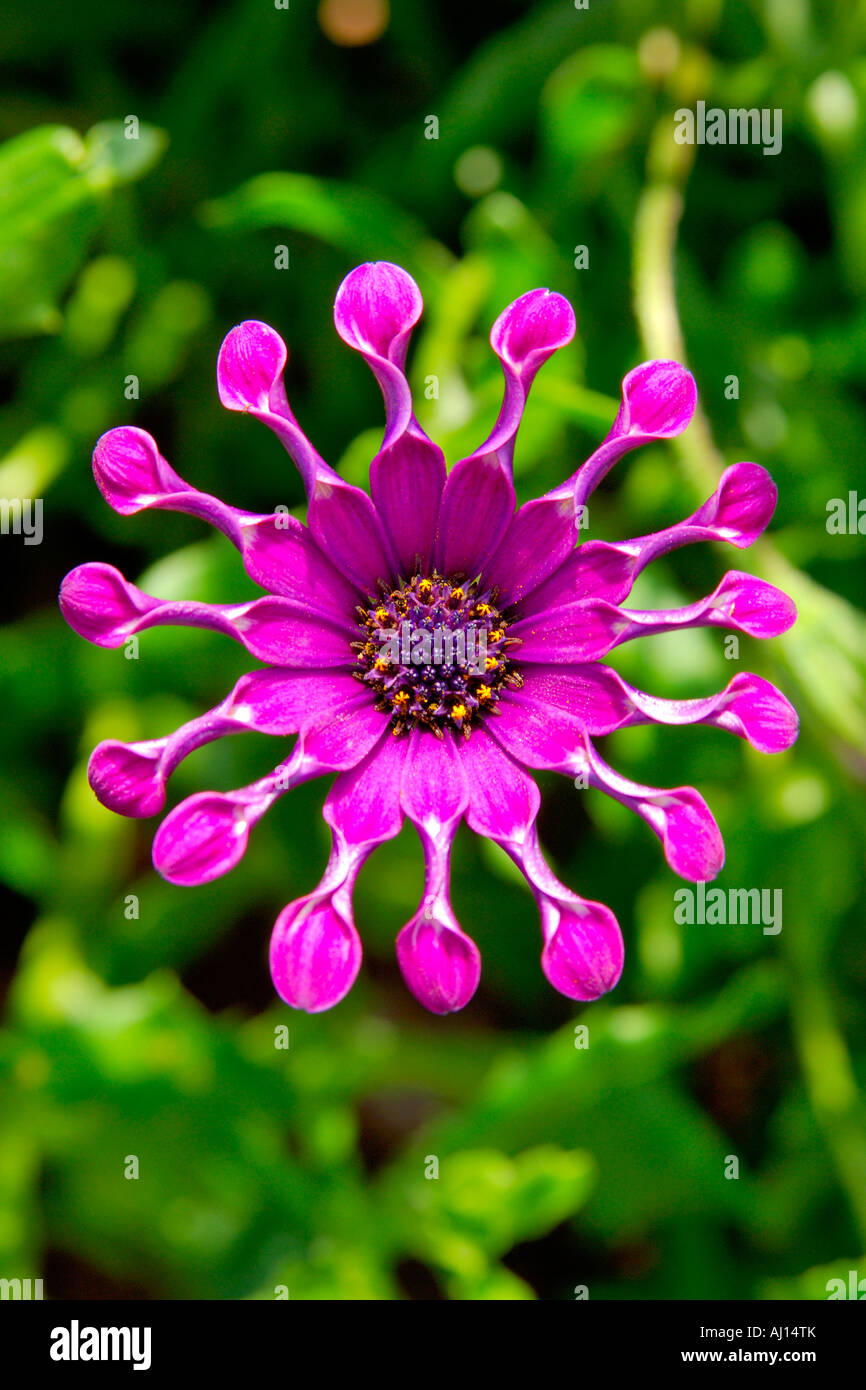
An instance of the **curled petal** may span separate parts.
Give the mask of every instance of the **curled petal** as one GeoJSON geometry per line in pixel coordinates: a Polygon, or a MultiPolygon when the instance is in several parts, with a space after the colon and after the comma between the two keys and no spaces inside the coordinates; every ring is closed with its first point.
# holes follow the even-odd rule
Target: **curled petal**
{"type": "Polygon", "coordinates": [[[632,707],[619,727],[648,723],[679,725],[700,723],[727,730],[748,741],[757,751],[768,753],[781,751],[795,742],[798,732],[798,718],[792,706],[776,687],[762,678],[747,672],[738,673],[720,693],[709,697],[681,700],[668,700],[649,695],[629,685],[608,668],[597,668],[608,671],[632,707]]]}
{"type": "MultiPolygon", "coordinates": [[[[603,478],[625,453],[643,444],[677,435],[686,428],[694,412],[697,394],[693,377],[682,365],[668,361],[651,361],[636,367],[623,379],[620,409],[608,434],[591,456],[574,474],[550,493],[545,500],[572,499],[576,515],[603,478]]],[[[538,582],[546,576],[541,574],[538,582]]]]}
{"type": "Polygon", "coordinates": [[[630,808],[645,820],[661,841],[668,864],[680,876],[691,881],[708,881],[719,873],[724,863],[724,846],[719,829],[705,801],[694,788],[659,789],[633,783],[608,766],[587,739],[582,755],[578,752],[562,770],[571,775],[581,772],[588,774],[589,785],[598,788],[630,808]]]}
{"type": "Polygon", "coordinates": [[[621,405],[608,437],[577,473],[574,482],[573,500],[576,510],[581,509],[602,479],[625,452],[646,443],[675,436],[685,429],[694,413],[697,397],[696,386],[690,373],[678,363],[667,361],[651,361],[635,368],[623,379],[621,405]]]}
{"type": "Polygon", "coordinates": [[[398,962],[409,989],[424,1007],[437,1014],[449,1013],[464,1007],[475,993],[480,977],[480,954],[475,944],[461,929],[451,907],[449,895],[450,856],[453,839],[461,814],[460,810],[446,823],[441,823],[432,831],[424,824],[419,825],[425,860],[425,890],[417,912],[401,931],[396,944],[398,962]]]}
{"type": "Polygon", "coordinates": [[[357,682],[340,674],[273,669],[253,672],[241,678],[227,698],[217,707],[161,739],[126,744],[110,739],[97,746],[88,762],[88,782],[101,803],[118,814],[145,818],[160,811],[165,803],[166,782],[179,763],[198,747],[227,735],[248,730],[280,736],[291,735],[310,722],[317,711],[333,719],[341,705],[358,699],[357,682]]]}
{"type": "Polygon", "coordinates": [[[280,796],[302,782],[328,772],[347,770],[363,759],[385,731],[386,718],[371,707],[365,692],[335,710],[319,710],[304,723],[292,755],[268,776],[240,790],[228,793],[204,792],[192,796],[173,809],[158,829],[153,846],[153,865],[170,882],[186,885],[202,884],[229,871],[239,862],[246,850],[250,830],[280,796]]]}
{"type": "Polygon", "coordinates": [[[136,427],[117,427],[104,434],[98,441],[93,454],[94,476],[102,494],[112,507],[122,515],[129,515],[144,509],[161,509],[197,516],[224,533],[240,548],[240,525],[247,520],[256,519],[255,515],[229,506],[217,498],[191,488],[171,467],[161,454],[155,441],[148,433],[136,427]]]}
{"type": "Polygon", "coordinates": [[[768,472],[759,464],[743,462],[731,466],[725,470],[714,493],[684,525],[703,527],[712,532],[712,539],[725,540],[739,548],[747,548],[762,534],[774,514],[777,500],[777,489],[768,472]]]}
{"type": "Polygon", "coordinates": [[[692,374],[678,362],[666,360],[652,360],[639,365],[627,374],[622,383],[622,400],[614,427],[615,432],[637,435],[646,440],[674,437],[683,432],[691,421],[697,402],[697,388],[692,374]]]}
{"type": "Polygon", "coordinates": [[[681,700],[662,699],[633,687],[610,667],[594,663],[581,666],[529,666],[521,691],[509,694],[501,703],[502,716],[491,727],[498,738],[522,739],[528,752],[536,740],[553,751],[568,739],[568,730],[581,728],[590,735],[610,733],[616,729],[649,723],[672,725],[704,724],[724,729],[746,739],[760,752],[777,752],[794,742],[798,728],[797,714],[783,695],[767,681],[750,673],[739,672],[722,691],[712,696],[681,700]],[[511,711],[514,704],[522,710],[524,727],[520,727],[520,716],[511,711]],[[534,704],[540,709],[536,716],[527,707],[534,704]]]}
{"type": "MultiPolygon", "coordinates": [[[[796,606],[788,596],[771,584],[742,572],[729,571],[709,597],[678,609],[642,611],[619,609],[602,601],[595,601],[579,606],[592,612],[597,621],[608,621],[613,646],[637,637],[694,627],[713,626],[736,630],[761,639],[777,636],[787,631],[797,619],[796,606]]],[[[594,656],[606,655],[600,644],[594,656]]]]}
{"type": "Polygon", "coordinates": [[[271,326],[259,321],[245,321],[232,329],[223,341],[217,362],[217,379],[219,398],[224,407],[233,411],[267,413],[271,408],[272,395],[279,401],[279,386],[289,356],[282,337],[271,326]]]}
{"type": "MultiPolygon", "coordinates": [[[[593,1000],[615,986],[623,965],[623,943],[616,919],[607,907],[580,898],[556,879],[541,855],[535,823],[540,799],[536,785],[484,730],[478,730],[461,750],[470,791],[466,816],[471,829],[498,842],[522,870],[538,902],[544,943],[541,963],[545,974],[556,989],[574,1000],[593,1000]]],[[[494,726],[498,734],[501,721],[494,726]]]]}
{"type": "Polygon", "coordinates": [[[769,754],[785,751],[796,741],[799,729],[799,720],[796,711],[781,691],[764,679],[751,673],[739,673],[724,691],[725,701],[720,700],[718,709],[711,722],[743,738],[758,751],[769,754]]]}
{"type": "Polygon", "coordinates": [[[778,636],[789,630],[797,618],[796,606],[790,597],[770,583],[738,571],[731,571],[726,574],[709,599],[704,601],[709,606],[704,614],[704,620],[718,626],[732,626],[748,635],[763,639],[778,636]]]}
{"type": "Polygon", "coordinates": [[[330,863],[316,891],[288,906],[277,920],[271,940],[271,969],[275,985],[282,998],[291,1005],[314,1013],[331,1007],[347,994],[359,970],[361,949],[352,914],[352,892],[359,869],[376,846],[397,834],[403,821],[398,795],[406,741],[396,740],[381,729],[378,741],[358,765],[337,778],[325,803],[324,816],[332,827],[333,843],[330,863]]]}
{"type": "Polygon", "coordinates": [[[561,294],[540,288],[525,293],[504,309],[493,325],[490,336],[491,345],[506,369],[511,369],[529,381],[543,363],[557,350],[571,342],[576,330],[576,322],[572,305],[561,294]]]}
{"type": "Polygon", "coordinates": [[[702,797],[693,788],[657,789],[633,783],[608,767],[593,748],[579,719],[552,704],[546,711],[536,704],[510,699],[502,702],[503,717],[491,722],[491,732],[512,756],[528,765],[559,771],[571,778],[585,776],[587,783],[626,804],[646,821],[662,841],[668,863],[681,876],[695,881],[713,878],[724,864],[724,847],[718,827],[702,797]]]}
{"type": "Polygon", "coordinates": [[[300,739],[290,758],[266,777],[244,788],[228,793],[202,792],[188,798],[173,809],[159,827],[153,842],[153,863],[158,872],[171,883],[187,886],[198,885],[212,880],[233,869],[245,853],[250,830],[282,794],[300,783],[329,769],[307,754],[300,739]]]}
{"type": "Polygon", "coordinates": [[[394,570],[394,562],[371,499],[360,489],[345,482],[318,454],[299,426],[286,397],[282,374],[287,352],[279,336],[265,324],[249,320],[235,327],[226,337],[220,351],[217,372],[221,400],[229,409],[245,411],[268,426],[278,437],[300,470],[309,501],[308,525],[317,543],[340,571],[365,592],[373,592],[379,580],[387,582],[394,570]]]}
{"type": "Polygon", "coordinates": [[[481,960],[477,946],[455,923],[420,911],[400,930],[396,945],[397,959],[404,979],[413,996],[433,1014],[443,1015],[460,1010],[472,999],[480,980],[481,960]]]}
{"type": "Polygon", "coordinates": [[[610,543],[590,540],[578,546],[549,578],[530,591],[525,589],[520,605],[522,615],[540,612],[568,601],[595,595],[617,604],[626,598],[637,576],[655,559],[690,544],[707,541],[724,541],[742,549],[749,547],[768,525],[775,509],[777,490],[768,473],[760,465],[746,462],[733,465],[724,471],[715,491],[697,511],[683,521],[655,533],[626,542],[610,543]]]}
{"type": "Polygon", "coordinates": [[[560,882],[544,860],[534,826],[523,845],[510,844],[505,847],[526,878],[539,906],[543,939],[542,968],[550,983],[560,992],[572,999],[580,1001],[594,1000],[615,987],[622,972],[624,951],[621,933],[615,915],[604,905],[583,899],[560,882]]]}
{"type": "MultiPolygon", "coordinates": [[[[474,453],[454,466],[448,477],[442,497],[437,554],[439,564],[445,573],[474,575],[493,558],[508,532],[516,501],[512,479],[515,441],[531,383],[539,367],[555,350],[571,340],[575,326],[572,308],[562,296],[540,288],[520,297],[496,319],[490,341],[502,364],[505,380],[505,392],[500,415],[488,440],[474,453]]],[[[503,563],[526,547],[539,523],[531,512],[529,522],[522,521],[503,563]]],[[[565,514],[566,532],[572,523],[565,514]]]]}
{"type": "Polygon", "coordinates": [[[97,798],[103,805],[119,814],[136,817],[147,817],[158,813],[165,804],[165,779],[162,769],[164,746],[161,740],[148,743],[126,744],[113,740],[101,742],[94,750],[88,764],[87,774],[89,783],[97,798]]]}
{"type": "Polygon", "coordinates": [[[512,624],[509,635],[521,641],[520,660],[534,662],[577,663],[596,660],[604,656],[616,646],[638,637],[697,627],[713,626],[734,629],[759,638],[775,636],[788,630],[796,619],[796,607],[787,595],[767,582],[733,570],[726,575],[710,596],[680,609],[639,611],[623,609],[603,599],[588,599],[562,605],[512,624]]]}
{"type": "MultiPolygon", "coordinates": [[[[561,485],[521,510],[503,544],[501,553],[494,558],[495,581],[514,601],[529,595],[566,564],[575,539],[575,524],[582,516],[587,499],[618,460],[629,451],[645,443],[679,434],[689,423],[696,404],[696,388],[692,375],[677,362],[653,361],[638,366],[623,379],[621,407],[607,436],[581,468],[561,485]],[[521,525],[546,532],[546,543],[527,555],[521,555],[521,536],[516,523],[524,511],[527,515],[521,525]]],[[[604,595],[616,602],[629,591],[623,587],[622,592],[604,595]]]]}
{"type": "Polygon", "coordinates": [[[118,647],[136,629],[134,625],[159,606],[159,601],[151,598],[129,583],[115,567],[101,562],[92,562],[76,567],[65,576],[61,584],[59,603],[64,618],[77,634],[98,646],[118,647]]]}
{"type": "Polygon", "coordinates": [[[356,877],[376,842],[350,845],[335,831],[329,862],[320,884],[313,892],[288,905],[277,918],[270,941],[270,968],[275,987],[282,999],[292,1007],[315,1013],[331,1008],[343,999],[356,979],[360,967],[362,952],[353,917],[352,894],[356,877]]]}
{"type": "Polygon", "coordinates": [[[350,665],[353,657],[349,643],[354,630],[347,620],[331,620],[291,600],[270,596],[239,605],[215,605],[190,601],[162,601],[144,593],[124,578],[115,568],[104,564],[86,564],[68,574],[61,585],[60,606],[66,620],[78,634],[101,646],[118,647],[133,634],[158,626],[189,626],[218,631],[241,643],[254,658],[277,665],[317,667],[350,665]]]}
{"type": "Polygon", "coordinates": [[[202,792],[186,799],[167,816],[157,831],[153,846],[153,865],[168,882],[186,886],[199,885],[217,878],[234,868],[246,851],[250,828],[263,812],[255,803],[246,803],[241,795],[202,792]]]}
{"type": "Polygon", "coordinates": [[[542,899],[542,918],[545,942],[542,954],[542,969],[547,979],[556,990],[569,998],[579,1001],[592,1001],[615,987],[621,975],[624,957],[623,941],[617,920],[611,910],[602,904],[578,898],[574,893],[547,895],[542,899]]]}
{"type": "Polygon", "coordinates": [[[217,381],[220,400],[227,409],[246,412],[269,427],[279,438],[297,466],[309,498],[320,480],[337,478],[337,474],[321,457],[302,431],[289,406],[282,378],[288,354],[282,339],[270,326],[259,321],[244,321],[231,330],[221,345],[217,366],[217,381]]]}
{"type": "Polygon", "coordinates": [[[373,356],[402,366],[409,337],[422,312],[423,302],[417,285],[411,276],[399,266],[384,261],[359,265],[347,275],[337,291],[334,314],[336,328],[342,339],[351,347],[368,357],[373,356]]]}
{"type": "Polygon", "coordinates": [[[102,494],[113,508],[122,515],[130,515],[152,504],[154,500],[185,486],[162,457],[153,438],[143,430],[135,427],[117,427],[102,435],[96,444],[93,455],[94,476],[102,494]]]}
{"type": "Polygon", "coordinates": [[[411,391],[403,368],[409,336],[423,309],[420,292],[412,277],[399,267],[384,261],[356,267],[345,279],[337,293],[334,321],[342,339],[364,356],[383,392],[387,421],[382,447],[370,466],[370,479],[372,498],[392,545],[400,573],[409,576],[430,564],[445,473],[444,456],[420,428],[413,413],[411,391]]]}
{"type": "Polygon", "coordinates": [[[359,972],[362,955],[361,943],[351,915],[351,897],[343,884],[337,889],[323,892],[319,890],[288,905],[277,918],[271,937],[269,955],[271,976],[277,993],[291,1007],[311,1013],[322,1012],[336,1005],[348,994],[359,972]]]}
{"type": "Polygon", "coordinates": [[[359,591],[329,562],[306,528],[286,511],[265,515],[238,510],[207,494],[194,490],[168,465],[151,436],[136,427],[120,427],[103,434],[94,451],[93,463],[96,480],[108,503],[125,516],[149,508],[180,512],[199,517],[223,532],[240,550],[247,573],[270,592],[317,605],[331,616],[352,615],[359,591]]]}

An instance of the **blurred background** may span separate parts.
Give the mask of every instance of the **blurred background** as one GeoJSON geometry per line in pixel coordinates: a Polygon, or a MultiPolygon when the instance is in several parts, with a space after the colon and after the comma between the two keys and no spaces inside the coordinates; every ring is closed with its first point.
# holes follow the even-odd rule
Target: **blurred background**
{"type": "MultiPolygon", "coordinates": [[[[117,5],[6,2],[0,131],[0,497],[44,500],[42,544],[3,534],[5,628],[0,633],[4,913],[0,947],[0,1276],[44,1278],[48,1298],[572,1299],[583,1286],[592,1298],[825,1298],[828,1278],[866,1272],[866,977],[862,901],[866,737],[862,535],[829,533],[827,504],[860,488],[866,413],[866,6],[859,0],[591,0],[590,7],[502,0],[495,13],[451,0],[355,0],[117,5]],[[748,552],[694,546],[653,567],[630,600],[638,607],[687,603],[711,590],[726,568],[746,568],[788,589],[801,609],[794,632],[763,647],[743,636],[734,662],[718,629],[632,643],[612,663],[633,683],[664,696],[709,694],[745,668],[780,684],[802,713],[800,743],[774,759],[707,728],[630,730],[603,742],[605,757],[635,781],[700,787],[728,845],[720,886],[783,890],[784,929],[675,923],[674,878],[647,828],[611,801],[545,777],[542,840],[562,879],[615,909],[628,944],[624,977],[612,997],[584,1009],[556,996],[541,976],[536,908],[503,854],[462,831],[455,846],[454,906],[485,957],[482,988],[462,1015],[434,1020],[403,989],[392,941],[421,893],[421,853],[410,830],[373,856],[356,893],[366,963],[350,998],[326,1016],[297,1016],[274,999],[265,952],[276,912],[316,884],[327,856],[322,782],[294,790],[256,830],[244,862],[224,881],[188,891],[164,884],[149,866],[153,824],[122,820],[99,807],[85,781],[86,757],[99,739],[157,737],[217,702],[249,662],[224,638],[185,629],[144,633],[137,662],[83,643],[60,621],[55,596],[64,572],[87,559],[109,561],[159,596],[238,601],[255,593],[229,543],[190,518],[157,512],[121,519],[98,496],[88,458],[99,433],[127,421],[149,429],[190,484],[255,512],[302,505],[301,483],[268,431],[219,407],[213,368],[222,336],[241,318],[269,320],[289,342],[288,394],[317,447],[353,481],[362,481],[383,429],[376,384],[332,329],[333,293],[351,266],[370,258],[397,260],[418,278],[427,304],[410,362],[423,423],[454,461],[483,439],[497,412],[501,380],[486,334],[504,304],[537,284],[564,292],[578,311],[578,339],[540,373],[517,447],[521,498],[567,477],[608,429],[624,372],[649,356],[683,357],[697,376],[703,412],[682,440],[622,460],[593,504],[591,534],[617,540],[679,521],[711,492],[724,465],[745,458],[766,464],[780,488],[772,534],[748,552]],[[672,112],[696,105],[781,109],[783,148],[675,145],[672,112]]],[[[244,784],[275,765],[274,741],[252,736],[202,748],[175,773],[171,797],[244,784]]]]}

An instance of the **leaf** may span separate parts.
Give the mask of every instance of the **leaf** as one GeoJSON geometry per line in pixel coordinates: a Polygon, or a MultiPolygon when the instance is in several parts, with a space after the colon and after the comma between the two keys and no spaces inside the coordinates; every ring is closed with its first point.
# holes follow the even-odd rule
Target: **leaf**
{"type": "Polygon", "coordinates": [[[71,128],[45,125],[7,142],[0,150],[0,337],[10,337],[58,331],[62,323],[58,299],[80,264],[89,243],[100,224],[106,195],[116,186],[141,176],[156,161],[166,141],[162,131],[141,125],[138,141],[123,141],[120,123],[108,123],[96,127],[83,139],[71,128]]]}
{"type": "Polygon", "coordinates": [[[245,231],[264,228],[284,228],[313,237],[358,259],[396,259],[410,269],[436,261],[447,254],[429,241],[422,225],[392,202],[370,190],[343,183],[290,172],[275,172],[257,176],[226,196],[204,204],[200,211],[201,221],[209,228],[231,231],[245,231]]]}

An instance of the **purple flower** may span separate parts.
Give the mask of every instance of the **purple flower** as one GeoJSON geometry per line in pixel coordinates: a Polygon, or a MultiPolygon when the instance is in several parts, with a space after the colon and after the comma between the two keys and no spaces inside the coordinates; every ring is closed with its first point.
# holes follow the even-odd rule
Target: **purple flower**
{"type": "Polygon", "coordinates": [[[533,377],[549,356],[574,336],[574,314],[564,297],[539,288],[520,297],[498,317],[490,337],[506,378],[503,404],[490,438],[446,475],[444,457],[416,423],[404,365],[409,336],[423,309],[417,285],[400,267],[379,262],[354,269],[338,290],[334,315],[339,336],[364,357],[382,389],[386,414],[385,439],[370,468],[371,496],[341,479],[308,442],[291,411],[281,379],[287,350],[274,329],[247,321],[231,331],[219,352],[218,387],[223,405],[262,420],[280,438],[301,472],[308,499],[308,526],[287,515],[242,512],[189,487],[140,428],[113,428],[96,445],[93,470],[105,499],[122,515],[158,507],[200,516],[228,535],[266,596],[236,605],[165,601],[141,592],[109,564],[83,564],[64,578],[59,602],[67,622],[86,639],[109,648],[150,626],[174,624],[215,629],[239,641],[263,667],[246,674],[216,708],[164,738],[132,744],[104,741],[90,757],[89,781],[101,803],[127,816],[150,816],[163,809],[167,777],[192,749],[242,729],[298,738],[291,753],[268,777],[231,793],[197,793],[169,812],[154,838],[153,864],[173,884],[200,885],[235,867],[255,823],[285,791],[318,774],[338,774],[323,806],[334,846],[320,885],[284,909],[274,926],[270,959],[275,988],[288,1004],[315,1013],[345,997],[360,968],[361,946],[351,910],[354,881],[369,854],[410,819],[421,836],[426,880],[418,910],[397,936],[397,959],[410,990],[434,1014],[458,1010],[471,999],[480,978],[480,952],[453,915],[449,897],[449,852],[460,820],[502,846],[523,873],[540,909],[543,972],[571,1000],[594,1000],[617,984],[623,961],[622,935],[611,910],[564,887],[544,861],[535,827],[540,795],[527,769],[554,769],[632,807],[659,838],[671,869],[692,882],[712,879],[725,855],[718,827],[697,790],[636,785],[610,768],[595,748],[595,737],[638,723],[716,725],[771,753],[790,747],[797,735],[797,715],[780,691],[758,676],[741,673],[713,697],[672,701],[635,690],[602,659],[632,637],[696,626],[718,626],[765,638],[787,631],[797,615],[787,595],[742,571],[729,571],[709,597],[676,610],[646,611],[621,607],[638,575],[653,559],[695,541],[722,540],[744,549],[762,533],[774,511],[777,490],[764,468],[746,461],[727,468],[711,498],[679,524],[629,542],[576,542],[576,522],[592,491],[621,456],[641,444],[678,435],[691,419],[697,397],[692,376],[675,362],[645,362],[626,375],[617,419],[596,452],[563,485],[517,509],[511,469],[515,440],[533,377]]]}

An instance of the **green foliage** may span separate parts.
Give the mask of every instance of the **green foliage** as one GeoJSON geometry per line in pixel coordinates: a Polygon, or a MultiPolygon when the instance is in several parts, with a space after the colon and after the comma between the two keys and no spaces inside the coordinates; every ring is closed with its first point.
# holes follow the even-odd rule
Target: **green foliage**
{"type": "MultiPolygon", "coordinates": [[[[324,37],[313,6],[156,7],[130,23],[109,6],[78,0],[51,26],[14,0],[3,33],[11,77],[0,111],[0,497],[44,499],[44,543],[0,536],[10,571],[0,649],[2,732],[0,879],[10,894],[0,958],[0,1275],[45,1277],[49,1296],[499,1300],[595,1298],[826,1298],[829,1280],[866,1267],[866,1067],[862,885],[866,748],[862,536],[827,530],[827,503],[862,487],[859,460],[866,424],[866,36],[862,5],[726,3],[506,4],[495,32],[463,4],[397,6],[379,42],[349,50],[324,37]],[[793,593],[802,619],[787,638],[725,657],[722,632],[632,643],[613,662],[633,683],[663,695],[706,694],[746,668],[779,681],[804,715],[798,746],[771,760],[710,729],[638,729],[608,739],[604,756],[642,783],[699,786],[716,813],[728,846],[720,884],[783,890],[783,930],[676,923],[673,879],[645,827],[596,795],[544,778],[543,838],[560,877],[617,912],[628,946],[624,978],[612,997],[580,1009],[553,995],[540,974],[535,909],[501,854],[461,833],[454,854],[454,905],[485,956],[483,989],[463,1015],[435,1021],[407,998],[393,960],[393,936],[418,903],[421,852],[406,831],[362,872],[355,901],[367,962],[353,995],[329,1015],[296,1017],[274,999],[267,973],[267,934],[279,908],[314,885],[328,854],[320,785],[299,787],[257,828],[245,860],[226,880],[190,891],[168,886],[149,867],[150,826],[112,816],[89,793],[85,760],[99,739],[155,737],[216,703],[248,663],[220,637],[186,630],[143,633],[139,660],[88,646],[64,628],[54,598],[67,568],[105,558],[160,595],[230,601],[253,594],[230,545],[187,516],[115,516],[95,491],[87,460],[97,435],[125,421],[150,429],[190,483],[249,510],[300,509],[303,492],[278,443],[251,421],[220,410],[213,380],[218,342],[239,318],[265,318],[287,338],[292,406],[323,453],[359,482],[381,436],[381,401],[362,364],[337,341],[329,316],[339,280],[362,259],[397,259],[419,278],[427,308],[409,358],[420,418],[454,461],[484,438],[499,409],[501,379],[485,335],[508,300],[540,283],[564,292],[578,309],[579,338],[540,373],[518,444],[518,492],[533,496],[567,476],[610,426],[623,373],[648,355],[684,355],[697,376],[704,412],[680,443],[624,459],[592,505],[592,534],[617,539],[676,522],[712,489],[722,466],[747,456],[767,465],[780,488],[772,534],[747,555],[691,547],[641,578],[635,607],[687,603],[712,589],[725,568],[754,569],[793,593]],[[784,150],[673,145],[673,111],[697,101],[784,109],[784,150]]],[[[272,743],[253,737],[201,748],[174,775],[171,796],[244,784],[275,765],[272,743]]]]}

